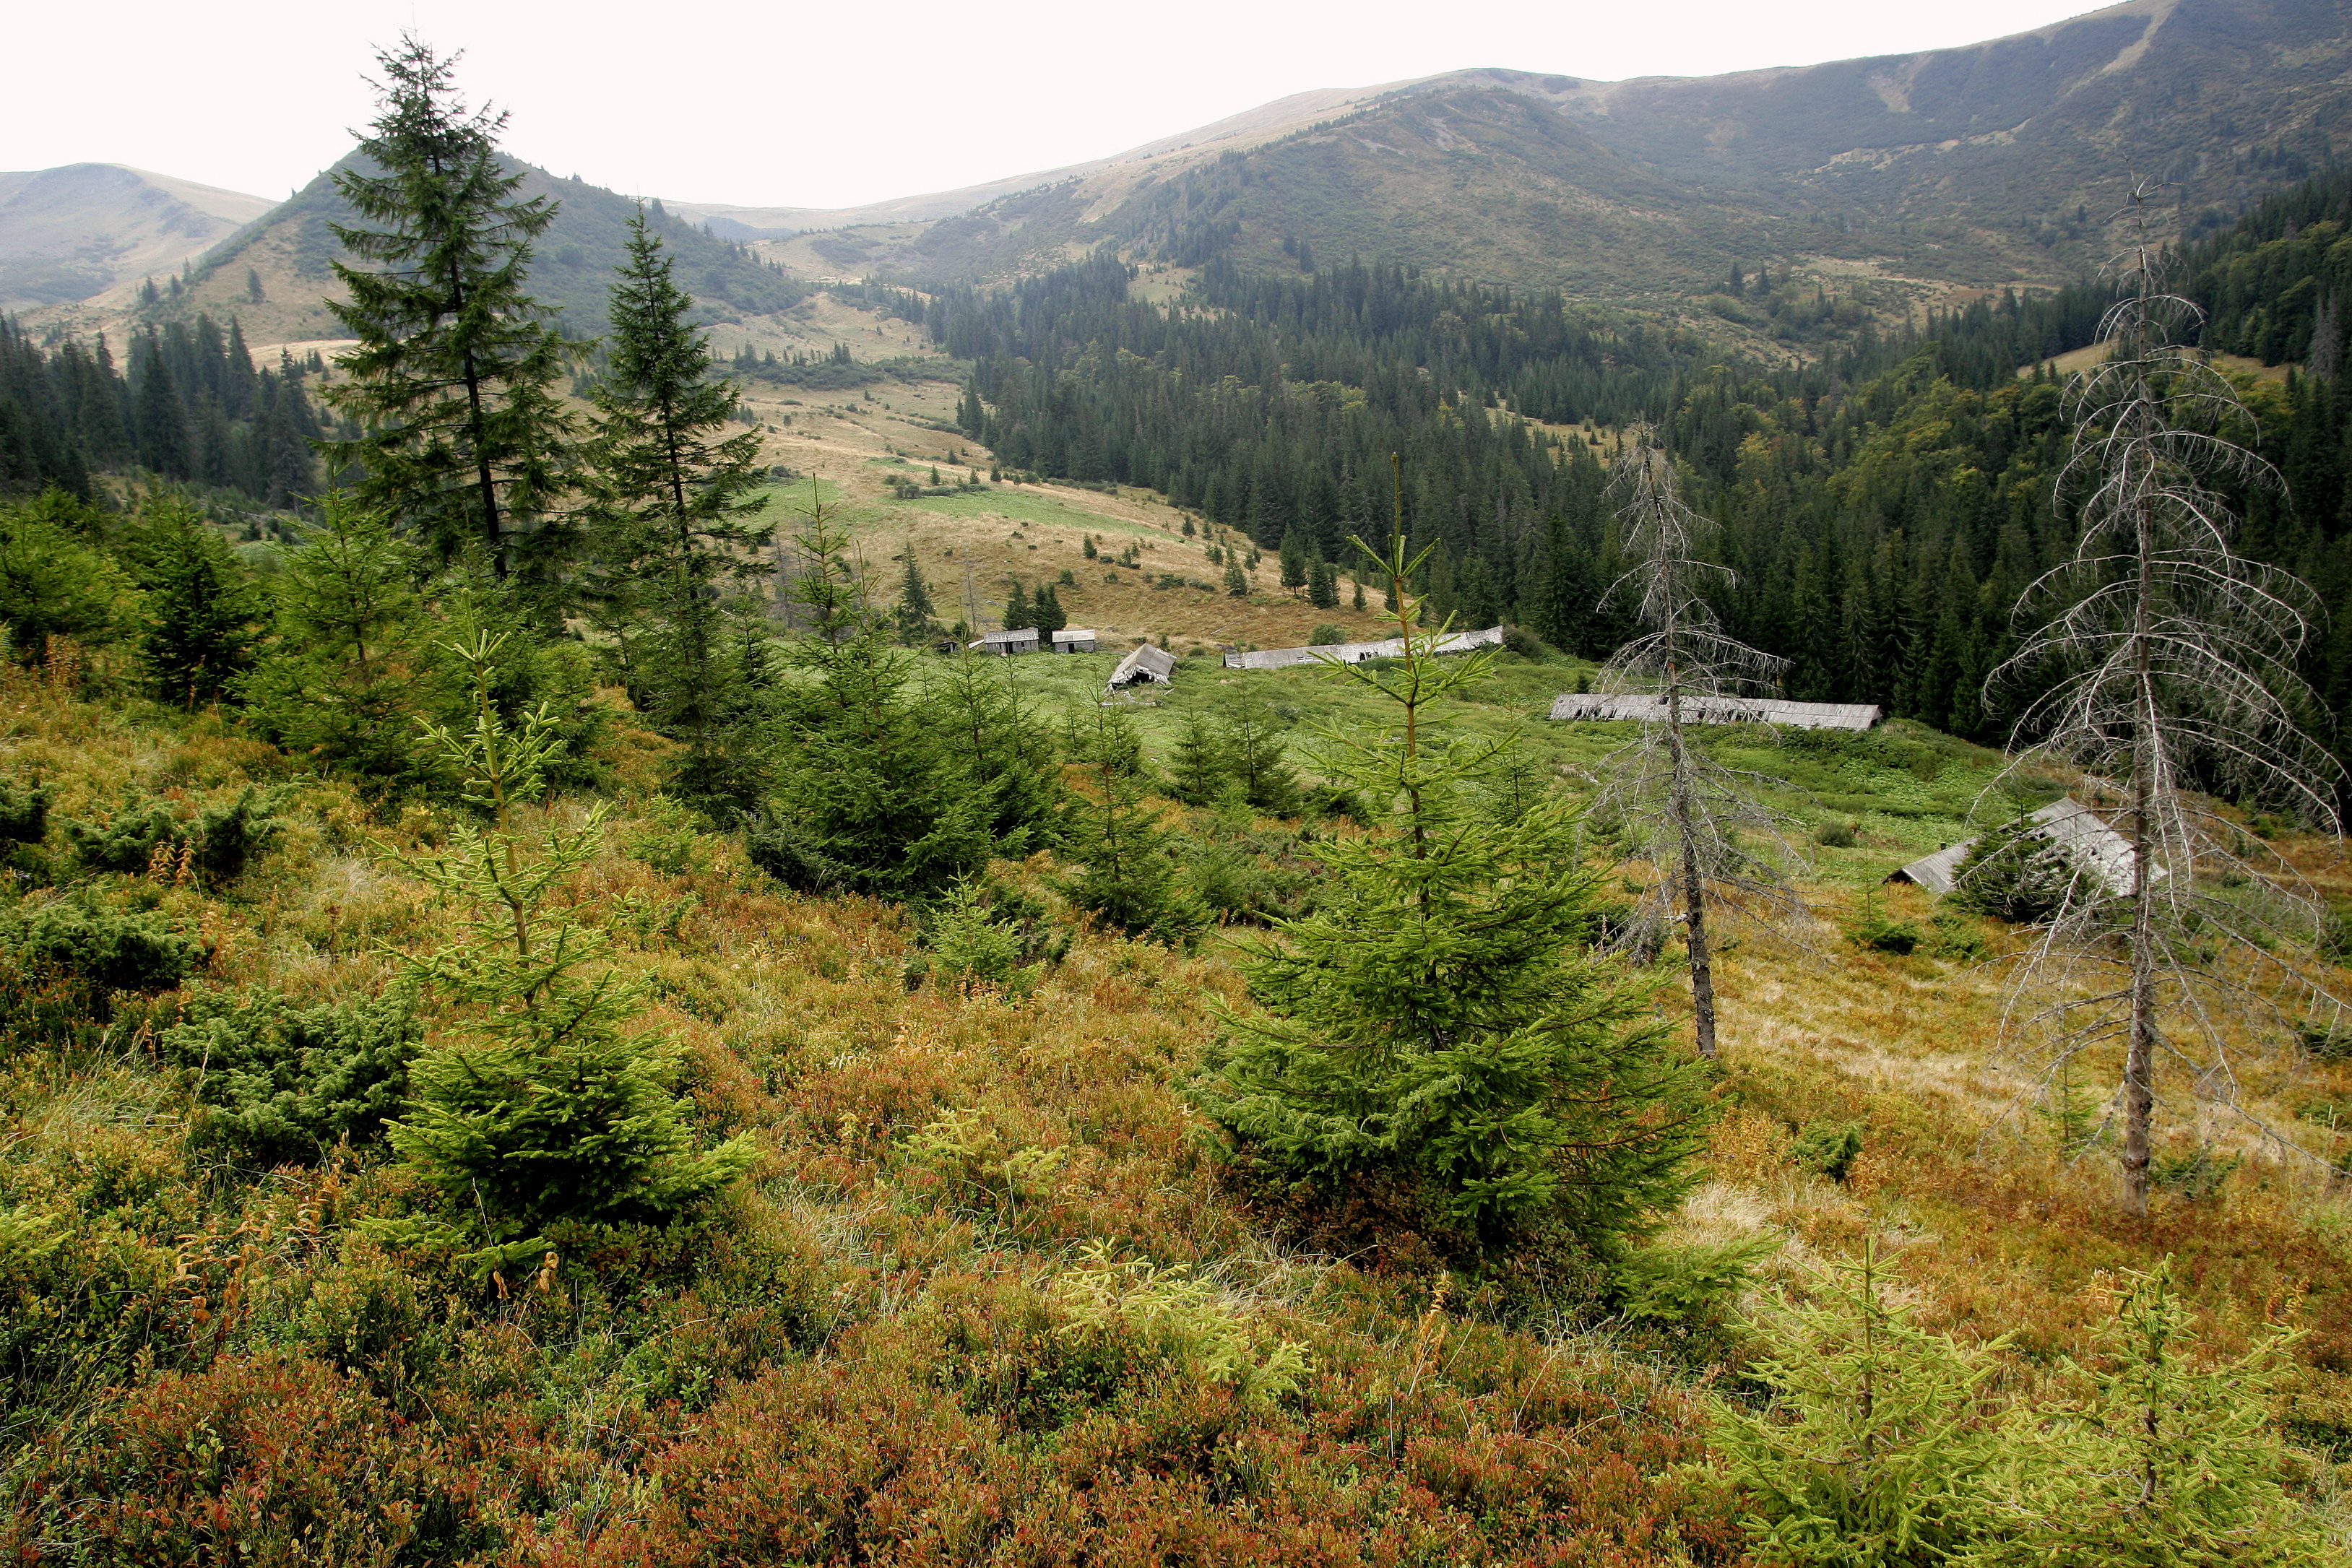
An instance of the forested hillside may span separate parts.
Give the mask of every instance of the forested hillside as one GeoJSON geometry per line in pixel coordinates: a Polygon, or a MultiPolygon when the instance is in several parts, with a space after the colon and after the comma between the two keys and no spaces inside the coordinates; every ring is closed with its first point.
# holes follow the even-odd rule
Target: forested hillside
{"type": "Polygon", "coordinates": [[[90,497],[95,474],[139,474],[236,494],[263,507],[285,509],[317,489],[319,468],[312,446],[327,428],[303,387],[303,370],[289,360],[256,368],[238,321],[232,318],[226,330],[203,313],[137,330],[127,340],[127,366],[120,365],[102,334],[89,344],[69,337],[46,351],[10,321],[0,319],[0,495],[56,487],[73,497],[90,497]]]}
{"type": "Polygon", "coordinates": [[[297,365],[256,369],[240,326],[183,319],[208,282],[120,350],[0,334],[0,1556],[75,1568],[2344,1568],[2352,1563],[2352,886],[2324,724],[2284,665],[2302,627],[2294,583],[2229,550],[2211,472],[2256,553],[2352,592],[2336,572],[2347,524],[2337,183],[2291,194],[2185,258],[2228,342],[2302,354],[2313,370],[2269,382],[2165,347],[2147,277],[1987,300],[1888,339],[1827,296],[1736,276],[1740,306],[1812,335],[1801,365],[1728,361],[1700,339],[1560,298],[1295,245],[1270,274],[1210,256],[1189,278],[1097,255],[1003,290],[842,286],[813,304],[881,338],[918,321],[971,377],[950,424],[950,383],[877,380],[712,342],[696,267],[709,253],[632,209],[592,298],[544,263],[564,212],[500,154],[501,119],[468,113],[451,59],[413,36],[383,51],[364,160],[338,172],[348,333],[316,414],[297,365]],[[1109,590],[1131,608],[1184,603],[1194,633],[1115,689],[1125,647],[993,659],[968,646],[979,579],[1047,627],[1109,590]],[[2094,561],[2024,627],[2067,698],[2030,754],[1973,743],[2000,732],[1977,695],[2026,578],[2086,539],[2094,561]],[[1380,622],[1393,653],[1270,671],[1226,667],[1196,606],[1260,601],[1316,643],[1380,622]],[[1856,694],[1916,715],[1855,730],[1706,720],[1727,695],[1856,694]],[[1560,694],[1622,681],[1664,711],[1642,721],[1551,721],[1560,694]],[[2105,382],[2063,382],[2048,364],[2097,360],[2103,308],[2134,312],[2105,382]],[[1448,617],[1513,619],[1499,645],[1444,652],[1448,617]],[[585,378],[552,300],[609,328],[585,378]],[[2052,487],[2063,461],[2114,481],[2089,507],[2052,487]],[[2245,484],[2244,443],[2276,454],[2292,492],[2245,484]]]}
{"type": "MultiPolygon", "coordinates": [[[[1098,259],[996,294],[945,290],[930,307],[933,335],[951,352],[979,361],[965,427],[1018,466],[1153,486],[1274,549],[1288,536],[1345,566],[1341,541],[1389,515],[1391,452],[1405,476],[1404,514],[1414,539],[1438,544],[1425,581],[1433,601],[1475,624],[1511,618],[1563,647],[1598,656],[1622,640],[1622,612],[1600,602],[1621,566],[1601,486],[1601,434],[1550,426],[1658,419],[1692,473],[1698,503],[1727,524],[1720,549],[1740,580],[1723,609],[1743,639],[1793,662],[1788,689],[1804,699],[1873,701],[1958,734],[1991,738],[2007,722],[1978,701],[1982,678],[2011,645],[2016,595],[2068,546],[2052,485],[2072,426],[2057,374],[2031,366],[2090,344],[2112,290],[2095,284],[1986,299],[1892,339],[1863,328],[1805,368],[1749,368],[1692,340],[1531,297],[1350,262],[1295,277],[1208,265],[1192,291],[1164,307],[1130,297],[1126,267],[1098,259]]],[[[2178,283],[2211,310],[2207,345],[2270,361],[2340,353],[2347,186],[2335,175],[2276,196],[2181,257],[2178,283]]],[[[2332,605],[2348,601],[2343,401],[2326,372],[2252,388],[2260,429],[2243,433],[2285,477],[2286,489],[2247,492],[2248,549],[2316,582],[2332,605]]],[[[2347,643],[2316,647],[2311,674],[2331,698],[2352,689],[2347,643]]],[[[1751,284],[1772,308],[1832,313],[1831,301],[1791,300],[1760,278],[1751,284]]]]}

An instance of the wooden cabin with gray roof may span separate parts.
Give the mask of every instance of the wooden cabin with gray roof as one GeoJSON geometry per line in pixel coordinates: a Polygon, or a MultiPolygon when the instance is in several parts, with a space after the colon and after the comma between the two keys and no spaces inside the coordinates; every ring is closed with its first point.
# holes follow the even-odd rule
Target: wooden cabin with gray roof
{"type": "MultiPolygon", "coordinates": [[[[2134,854],[2130,841],[2096,811],[2070,798],[2060,798],[2026,816],[2027,829],[2063,857],[2075,874],[2095,877],[2109,894],[2119,895],[2130,891],[2134,854]]],[[[1960,867],[1982,835],[1950,845],[1900,868],[1887,876],[1887,882],[1908,882],[1941,897],[1953,892],[1960,867]]],[[[2152,873],[2160,880],[2166,873],[2162,866],[2155,866],[2152,873]]]]}
{"type": "MultiPolygon", "coordinates": [[[[1267,670],[1310,664],[1328,660],[1347,664],[1360,664],[1372,659],[1402,657],[1405,649],[1402,637],[1375,641],[1244,652],[1225,649],[1222,664],[1228,669],[1267,670]]],[[[1481,647],[1500,645],[1504,640],[1504,627],[1498,626],[1454,633],[1440,640],[1433,652],[1439,654],[1456,654],[1481,647]]]]}
{"type": "MultiPolygon", "coordinates": [[[[1802,728],[1865,732],[1885,719],[1885,710],[1876,705],[1806,703],[1766,698],[1690,696],[1680,700],[1683,720],[1702,725],[1762,723],[1802,728]]],[[[1667,716],[1666,698],[1652,694],[1566,694],[1556,698],[1549,716],[1555,722],[1664,722],[1667,716]]]]}
{"type": "Polygon", "coordinates": [[[1171,685],[1177,663],[1176,656],[1167,650],[1145,643],[1134,648],[1118,664],[1107,684],[1107,689],[1114,691],[1140,683],[1171,685]]]}

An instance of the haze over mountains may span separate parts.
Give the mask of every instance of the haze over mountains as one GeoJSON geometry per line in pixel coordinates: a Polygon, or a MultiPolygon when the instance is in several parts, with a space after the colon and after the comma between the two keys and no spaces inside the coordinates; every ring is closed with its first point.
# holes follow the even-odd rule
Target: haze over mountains
{"type": "Polygon", "coordinates": [[[0,309],[21,309],[83,299],[145,276],[169,273],[272,208],[269,200],[120,165],[84,162],[40,172],[0,172],[0,309]]]}
{"type": "Polygon", "coordinates": [[[2168,180],[2166,225],[2218,222],[2252,197],[2340,152],[2352,120],[2346,8],[2324,0],[2132,0],[2047,28],[1962,48],[1708,78],[1600,82],[1501,69],[1463,71],[1272,110],[1066,172],[1015,194],[975,190],[971,207],[917,224],[878,212],[835,234],[778,240],[772,252],[803,267],[951,278],[984,277],[1101,240],[1160,247],[1184,260],[1216,250],[1266,262],[1307,241],[1314,253],[1382,255],[1503,281],[1555,285],[1598,298],[1654,298],[1707,287],[1735,259],[1870,271],[1892,260],[1907,276],[1982,285],[2065,277],[2106,252],[2106,223],[2136,174],[2168,180]]]}
{"type": "MultiPolygon", "coordinates": [[[[696,250],[688,276],[712,322],[772,315],[800,295],[761,259],[813,278],[883,275],[919,284],[1001,278],[1108,244],[1146,259],[1191,266],[1218,255],[1279,267],[1354,255],[1398,259],[1492,281],[1559,287],[1582,298],[1668,308],[1708,298],[1735,266],[1882,293],[1882,304],[1942,289],[2060,281],[2105,257],[2116,236],[2112,217],[2135,175],[2167,180],[2159,227],[2193,233],[2342,152],[2352,134],[2352,37],[2344,6],[2327,0],[2133,0],[2047,27],[1962,48],[1705,78],[1600,82],[1490,68],[1362,89],[1307,91],[1097,161],[843,211],[673,201],[679,243],[696,250]]],[[[257,342],[313,337],[332,329],[321,307],[339,203],[323,177],[282,205],[105,165],[0,176],[0,305],[68,326],[98,326],[129,303],[100,295],[206,251],[193,301],[270,318],[247,324],[257,342]],[[263,281],[267,305],[247,298],[247,271],[263,281]]],[[[531,171],[532,184],[564,199],[533,284],[589,331],[628,203],[601,188],[531,171]]]]}

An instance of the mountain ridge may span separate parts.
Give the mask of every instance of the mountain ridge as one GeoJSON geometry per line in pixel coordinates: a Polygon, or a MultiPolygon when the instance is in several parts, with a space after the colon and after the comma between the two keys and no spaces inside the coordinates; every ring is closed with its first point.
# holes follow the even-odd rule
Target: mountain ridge
{"type": "Polygon", "coordinates": [[[83,162],[38,171],[0,172],[0,310],[27,308],[89,298],[142,277],[173,271],[272,208],[270,200],[118,163],[83,162]]]}
{"type": "Polygon", "coordinates": [[[878,272],[913,282],[983,280],[1108,242],[1174,257],[1200,247],[1170,242],[1171,215],[1233,230],[1213,246],[1269,263],[1304,239],[1317,252],[1363,250],[1504,282],[1548,286],[1632,302],[1704,293],[1730,266],[1771,261],[1853,275],[1892,263],[1906,280],[1980,287],[2057,282],[2099,262],[2120,236],[2111,219],[2137,173],[2171,181],[2158,231],[2190,236],[2352,146],[2352,45],[2343,7],[2315,0],[2127,0],[2123,4],[1975,46],[1698,78],[1645,78],[1609,83],[1486,67],[1337,97],[1332,108],[1238,148],[1195,152],[1175,167],[1112,161],[938,218],[762,241],[768,254],[804,270],[878,272]],[[1696,207],[1711,223],[1678,244],[1662,236],[1696,207]],[[1653,235],[1619,259],[1626,235],[1653,235]]]}

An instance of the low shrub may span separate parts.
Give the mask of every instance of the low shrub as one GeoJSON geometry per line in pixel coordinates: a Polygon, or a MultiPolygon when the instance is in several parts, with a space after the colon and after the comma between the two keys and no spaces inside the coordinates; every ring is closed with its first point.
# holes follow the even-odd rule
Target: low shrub
{"type": "Polygon", "coordinates": [[[164,802],[152,801],[142,807],[127,807],[106,822],[69,821],[63,822],[64,838],[75,858],[86,872],[137,875],[148,870],[158,848],[176,839],[180,829],[172,808],[164,802]]]}
{"type": "Polygon", "coordinates": [[[199,1143],[220,1145],[263,1163],[314,1162],[341,1142],[362,1145],[381,1140],[385,1122],[398,1111],[406,1091],[409,1063],[422,1045],[423,1027],[402,1000],[387,999],[298,1009],[273,996],[236,1004],[206,998],[192,1005],[187,1020],[164,1031],[158,1043],[171,1058],[197,1071],[197,1098],[212,1110],[194,1129],[199,1143]]]}
{"type": "Polygon", "coordinates": [[[151,801],[142,806],[127,806],[108,822],[68,821],[63,825],[68,846],[86,872],[136,875],[170,866],[173,875],[216,892],[238,880],[281,835],[284,822],[275,814],[289,792],[247,785],[233,801],[200,811],[190,822],[180,822],[169,802],[151,801]]]}
{"type": "Polygon", "coordinates": [[[2294,1026],[2295,1039],[2315,1062],[2330,1063],[2352,1060],[2352,1029],[2346,1029],[2338,1019],[2300,1019],[2294,1026]]]}
{"type": "Polygon", "coordinates": [[[84,902],[51,904],[0,921],[0,947],[30,966],[78,979],[100,991],[162,991],[173,988],[207,960],[207,949],[202,942],[180,933],[160,915],[84,902]]]}
{"type": "Polygon", "coordinates": [[[38,843],[46,837],[48,808],[55,787],[36,783],[23,788],[0,780],[0,842],[23,845],[38,843]]]}
{"type": "Polygon", "coordinates": [[[1044,902],[989,880],[974,880],[959,884],[926,920],[927,963],[909,974],[912,981],[927,971],[940,982],[966,991],[993,986],[1017,997],[1032,991],[1047,965],[1058,964],[1067,952],[1071,934],[1050,925],[1044,902]]]}
{"type": "Polygon", "coordinates": [[[506,1539],[484,1510],[483,1474],[461,1467],[433,1427],[412,1427],[375,1397],[315,1361],[273,1354],[225,1361],[200,1374],[165,1375],[119,1397],[88,1425],[54,1437],[28,1459],[14,1515],[0,1542],[27,1560],[47,1559],[49,1542],[70,1535],[74,1562],[89,1564],[296,1563],[488,1561],[506,1539]]]}
{"type": "Polygon", "coordinates": [[[190,850],[190,867],[200,885],[212,890],[222,889],[242,878],[283,833],[284,822],[276,813],[290,792],[247,785],[233,801],[201,811],[184,836],[190,850]]]}
{"type": "Polygon", "coordinates": [[[1802,1129],[1790,1144],[1788,1156],[1793,1163],[1842,1184],[1864,1146],[1864,1132],[1858,1124],[1832,1125],[1816,1123],[1802,1129]]]}
{"type": "Polygon", "coordinates": [[[1900,956],[1910,955],[1919,947],[1923,936],[1916,924],[1888,918],[1876,891],[1872,890],[1846,928],[1850,939],[1865,949],[1900,956]]]}

